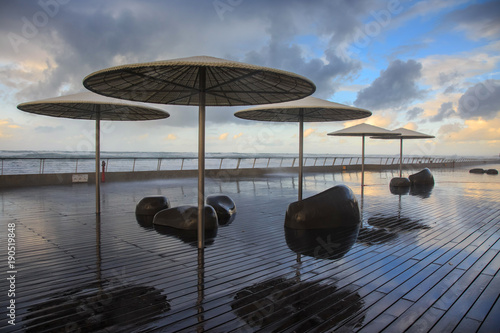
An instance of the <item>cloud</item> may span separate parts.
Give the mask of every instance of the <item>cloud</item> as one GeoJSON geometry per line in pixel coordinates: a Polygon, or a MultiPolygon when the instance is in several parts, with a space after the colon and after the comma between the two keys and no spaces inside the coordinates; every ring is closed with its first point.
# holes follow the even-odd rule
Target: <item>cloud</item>
{"type": "Polygon", "coordinates": [[[445,119],[456,115],[456,111],[453,108],[453,103],[451,102],[445,102],[447,103],[442,103],[440,109],[439,107],[438,113],[430,118],[429,121],[434,122],[441,121],[445,119]]]}
{"type": "Polygon", "coordinates": [[[164,136],[164,140],[169,141],[177,140],[179,138],[174,134],[168,134],[165,138],[164,136]]]}
{"type": "Polygon", "coordinates": [[[58,132],[63,130],[65,128],[62,126],[38,126],[33,129],[37,132],[42,133],[53,133],[58,132]]]}
{"type": "Polygon", "coordinates": [[[357,98],[354,103],[357,106],[375,110],[396,108],[401,108],[407,105],[416,99],[421,98],[425,95],[425,91],[418,89],[417,82],[422,74],[422,65],[414,60],[408,60],[406,63],[400,60],[396,60],[391,62],[386,70],[381,71],[380,76],[368,87],[362,90],[358,93],[357,98]]]}
{"type": "Polygon", "coordinates": [[[233,139],[237,139],[241,137],[243,134],[242,132],[239,133],[233,136],[233,139]]]}
{"type": "Polygon", "coordinates": [[[409,120],[414,120],[419,117],[423,115],[424,111],[424,109],[419,107],[415,107],[406,112],[406,118],[409,120]]]}
{"type": "Polygon", "coordinates": [[[500,110],[500,80],[486,80],[471,87],[461,96],[459,100],[457,114],[463,119],[472,119],[480,117],[488,120],[495,118],[500,110]]]}
{"type": "Polygon", "coordinates": [[[308,137],[309,136],[315,132],[316,132],[317,129],[311,128],[309,128],[305,130],[304,133],[304,137],[308,137]]]}
{"type": "Polygon", "coordinates": [[[465,120],[463,125],[456,123],[446,124],[440,127],[438,132],[440,140],[457,143],[463,142],[478,141],[484,142],[485,141],[495,141],[500,142],[500,118],[487,121],[483,119],[472,120],[465,120]]]}
{"type": "Polygon", "coordinates": [[[500,2],[495,0],[483,3],[476,3],[461,9],[453,11],[446,15],[442,22],[442,29],[448,29],[452,28],[458,31],[463,31],[469,39],[476,40],[485,38],[490,39],[495,39],[500,37],[500,22],[499,18],[500,8],[500,2]]]}
{"type": "Polygon", "coordinates": [[[219,136],[219,140],[226,140],[229,134],[227,131],[226,133],[224,133],[219,136]]]}

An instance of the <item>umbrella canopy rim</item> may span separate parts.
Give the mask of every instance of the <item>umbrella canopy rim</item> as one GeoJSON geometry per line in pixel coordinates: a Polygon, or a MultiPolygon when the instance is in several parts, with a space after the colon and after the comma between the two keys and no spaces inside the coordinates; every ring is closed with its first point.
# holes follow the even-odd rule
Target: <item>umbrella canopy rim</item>
{"type": "MultiPolygon", "coordinates": [[[[259,91],[260,95],[265,95],[266,99],[244,96],[255,93],[255,87],[248,91],[237,91],[242,99],[227,96],[231,91],[222,90],[212,91],[210,86],[205,87],[206,98],[204,106],[223,106],[256,105],[270,102],[274,103],[299,99],[312,94],[316,91],[316,86],[310,79],[298,74],[278,69],[207,56],[197,56],[192,57],[139,63],[114,66],[96,71],[86,76],[83,80],[83,84],[86,89],[105,96],[130,100],[161,104],[188,105],[200,105],[196,94],[200,90],[195,86],[197,82],[190,82],[191,86],[174,81],[165,80],[162,82],[191,93],[192,97],[187,96],[165,97],[161,99],[156,99],[151,96],[155,95],[146,89],[130,88],[136,86],[132,84],[126,88],[118,88],[111,85],[110,81],[103,78],[116,73],[128,72],[140,76],[145,77],[144,81],[157,79],[153,74],[149,76],[133,70],[148,69],[155,70],[161,68],[172,67],[186,67],[230,69],[238,69],[248,72],[242,77],[250,77],[259,73],[273,74],[296,81],[293,85],[296,90],[281,90],[279,98],[272,95],[279,94],[275,91],[259,91]],[[214,101],[207,97],[211,95],[216,96],[214,101]],[[106,84],[108,87],[98,87],[106,84]]],[[[278,90],[283,79],[269,85],[278,90]]],[[[233,81],[238,83],[240,79],[236,78],[220,84],[220,86],[224,86],[233,81]]],[[[263,82],[268,80],[259,79],[255,82],[263,82]]],[[[161,82],[163,77],[156,81],[161,82]]],[[[176,91],[175,94],[182,95],[176,91]]]]}
{"type": "Polygon", "coordinates": [[[105,108],[100,110],[100,120],[109,121],[140,121],[164,119],[170,117],[170,114],[166,111],[146,105],[103,96],[89,92],[80,93],[21,103],[17,107],[19,110],[33,114],[62,118],[81,120],[95,120],[94,116],[97,112],[96,106],[98,105],[105,108]],[[127,110],[126,109],[139,111],[139,118],[128,118],[124,117],[131,111],[114,112],[119,109],[127,110]],[[76,104],[83,107],[88,107],[91,109],[75,109],[76,104]],[[67,111],[57,111],[58,108],[66,108],[67,111]],[[74,109],[74,115],[71,115],[72,109],[74,109]]]}

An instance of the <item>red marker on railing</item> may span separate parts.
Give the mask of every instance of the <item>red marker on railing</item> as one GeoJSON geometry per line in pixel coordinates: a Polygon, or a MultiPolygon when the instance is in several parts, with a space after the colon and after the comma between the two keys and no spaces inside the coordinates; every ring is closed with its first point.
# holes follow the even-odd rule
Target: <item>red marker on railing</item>
{"type": "Polygon", "coordinates": [[[105,161],[102,161],[102,166],[101,181],[103,184],[105,181],[105,165],[106,165],[105,161]]]}

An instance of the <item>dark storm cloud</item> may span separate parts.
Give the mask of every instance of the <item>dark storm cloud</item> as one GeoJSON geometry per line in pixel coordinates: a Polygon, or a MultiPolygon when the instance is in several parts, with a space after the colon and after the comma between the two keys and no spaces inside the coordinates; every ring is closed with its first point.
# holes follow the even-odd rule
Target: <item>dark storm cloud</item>
{"type": "Polygon", "coordinates": [[[414,120],[415,120],[421,116],[423,114],[424,110],[424,109],[418,107],[414,107],[406,113],[406,118],[411,121],[414,120]]]}
{"type": "Polygon", "coordinates": [[[500,110],[500,80],[486,80],[469,88],[460,98],[457,113],[463,119],[473,119],[481,117],[487,120],[496,118],[498,113],[500,110]]]}
{"type": "MultiPolygon", "coordinates": [[[[19,79],[7,81],[10,86],[18,85],[17,100],[25,101],[84,91],[81,80],[91,72],[115,65],[206,54],[291,71],[307,77],[317,84],[316,96],[327,98],[332,96],[343,80],[356,74],[361,68],[360,61],[346,56],[338,46],[341,42],[349,43],[371,12],[380,10],[387,5],[383,2],[365,0],[355,1],[316,0],[307,2],[298,0],[256,1],[156,1],[109,0],[105,2],[94,0],[84,1],[42,0],[28,2],[22,1],[2,2],[0,10],[0,46],[4,52],[0,57],[10,61],[27,55],[37,62],[46,62],[46,68],[20,84],[19,79]],[[328,42],[325,48],[316,50],[304,49],[301,45],[301,38],[320,38],[328,42]],[[14,45],[7,36],[21,36],[14,45]],[[217,3],[224,3],[224,7],[216,7],[217,3]],[[240,39],[240,31],[247,39],[240,39]]],[[[239,121],[232,116],[233,110],[225,109],[214,113],[213,121],[232,122],[239,121]]],[[[171,117],[171,123],[196,124],[196,115],[179,112],[182,116],[177,120],[171,117]]],[[[0,80],[4,82],[5,73],[0,73],[0,80]]]]}
{"type": "Polygon", "coordinates": [[[442,26],[443,29],[456,28],[465,31],[468,37],[474,39],[486,38],[493,39],[500,37],[500,2],[496,0],[486,2],[473,4],[465,8],[451,12],[447,15],[443,21],[442,26]]]}
{"type": "Polygon", "coordinates": [[[453,103],[451,102],[445,102],[447,103],[442,103],[439,109],[437,114],[430,118],[429,121],[434,122],[441,121],[445,119],[456,115],[456,111],[453,108],[453,103]]]}
{"type": "Polygon", "coordinates": [[[425,92],[417,87],[417,82],[421,77],[422,65],[414,60],[409,60],[405,62],[398,60],[391,62],[386,70],[381,71],[380,76],[368,87],[362,90],[358,93],[357,98],[354,103],[357,106],[367,108],[373,110],[391,108],[401,108],[413,101],[424,96],[425,92]]]}

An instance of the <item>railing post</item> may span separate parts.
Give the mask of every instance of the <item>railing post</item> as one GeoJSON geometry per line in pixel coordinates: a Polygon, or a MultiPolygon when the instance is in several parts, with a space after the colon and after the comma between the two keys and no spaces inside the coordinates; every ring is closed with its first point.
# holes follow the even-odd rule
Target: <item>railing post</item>
{"type": "Polygon", "coordinates": [[[295,162],[296,158],[294,158],[292,163],[292,167],[294,167],[295,162]]]}
{"type": "Polygon", "coordinates": [[[237,164],[236,169],[240,169],[239,168],[241,162],[241,158],[238,158],[238,160],[237,164]]]}
{"type": "Polygon", "coordinates": [[[222,166],[223,160],[224,158],[221,158],[220,165],[219,166],[219,170],[223,169],[222,168],[222,166]]]}
{"type": "Polygon", "coordinates": [[[75,173],[78,173],[78,159],[76,159],[76,162],[75,173]]]}
{"type": "Polygon", "coordinates": [[[133,161],[133,167],[132,172],[136,171],[135,170],[135,166],[136,158],[134,158],[133,161]]]}
{"type": "Polygon", "coordinates": [[[157,171],[160,171],[161,169],[162,158],[159,158],[158,160],[157,167],[157,171]]]}
{"type": "Polygon", "coordinates": [[[281,158],[280,167],[282,167],[283,159],[284,158],[281,158]]]}
{"type": "Polygon", "coordinates": [[[327,157],[325,157],[324,160],[323,166],[325,166],[326,165],[327,157]]]}
{"type": "Polygon", "coordinates": [[[254,160],[252,168],[255,168],[256,160],[258,158],[254,158],[254,160]]]}
{"type": "Polygon", "coordinates": [[[269,156],[268,161],[266,168],[269,168],[269,166],[271,158],[269,156]]]}
{"type": "Polygon", "coordinates": [[[335,164],[337,157],[334,157],[334,159],[332,165],[333,166],[335,166],[335,164]]]}
{"type": "Polygon", "coordinates": [[[106,161],[106,172],[108,172],[109,162],[109,157],[106,161]]]}
{"type": "Polygon", "coordinates": [[[181,170],[183,170],[184,160],[184,158],[182,158],[181,166],[181,170]]]}
{"type": "Polygon", "coordinates": [[[4,161],[2,158],[2,166],[1,173],[3,176],[3,167],[4,161]]]}

